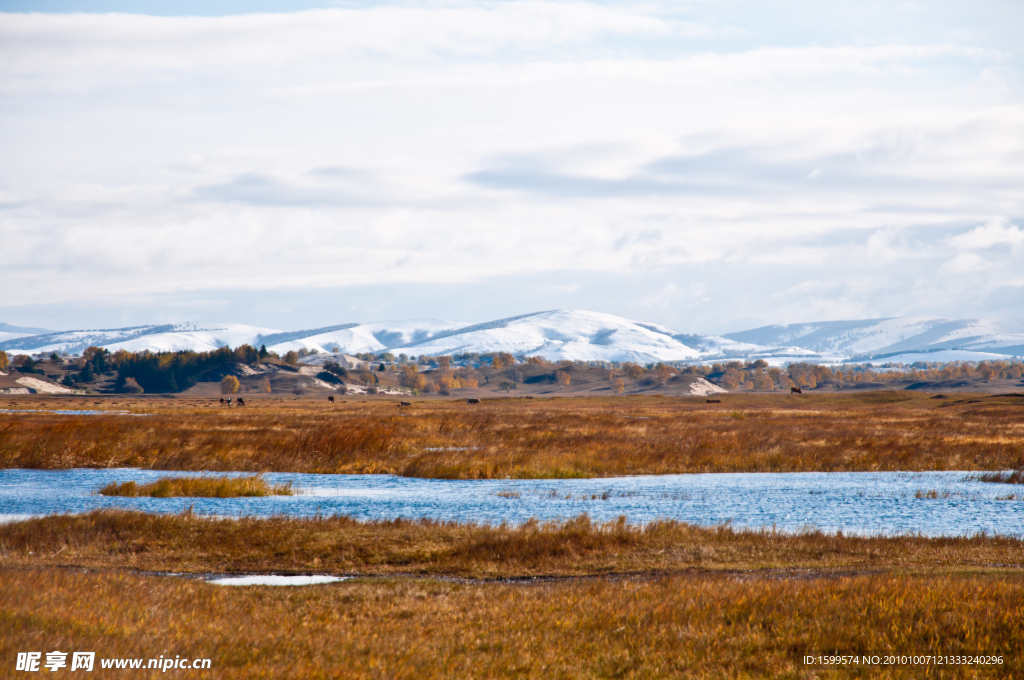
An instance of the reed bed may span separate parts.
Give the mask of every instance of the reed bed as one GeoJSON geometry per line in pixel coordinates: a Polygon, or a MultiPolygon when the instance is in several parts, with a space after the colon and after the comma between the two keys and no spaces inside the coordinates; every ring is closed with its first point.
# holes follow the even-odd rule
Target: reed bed
{"type": "Polygon", "coordinates": [[[1024,484],[1024,468],[1012,471],[996,472],[979,474],[973,477],[976,479],[983,482],[993,483],[1024,484]]]}
{"type": "Polygon", "coordinates": [[[7,565],[56,565],[203,572],[294,572],[321,571],[352,574],[434,574],[485,578],[622,573],[659,573],[698,570],[808,569],[827,572],[890,569],[917,571],[1020,569],[1024,566],[1024,542],[1015,538],[986,536],[954,538],[898,537],[860,537],[810,531],[792,535],[768,530],[736,530],[726,526],[706,528],[670,520],[635,526],[623,521],[596,523],[585,515],[565,522],[499,526],[404,520],[359,522],[348,517],[223,519],[184,513],[163,516],[124,510],[101,510],[82,515],[57,515],[0,525],[0,561],[7,565]]]}
{"type": "Polygon", "coordinates": [[[148,497],[162,498],[175,497],[215,497],[219,498],[242,497],[258,497],[276,495],[293,495],[294,491],[291,483],[269,485],[261,475],[239,477],[163,477],[153,482],[140,485],[133,481],[120,483],[113,482],[100,489],[98,493],[105,496],[148,497]]]}
{"type": "MultiPolygon", "coordinates": [[[[0,466],[53,469],[79,467],[142,467],[154,469],[260,472],[379,473],[438,478],[557,478],[644,474],[755,471],[963,470],[981,472],[1024,468],[1024,425],[1019,420],[1024,397],[980,397],[956,401],[930,400],[926,394],[886,393],[817,395],[723,395],[721,404],[706,404],[703,399],[665,397],[532,399],[493,399],[474,405],[452,401],[423,401],[404,408],[388,402],[264,400],[242,409],[219,408],[204,401],[166,400],[121,400],[101,408],[147,410],[149,417],[105,416],[71,417],[45,413],[12,413],[0,418],[0,466]]],[[[39,399],[39,407],[98,407],[90,401],[39,399]]],[[[19,408],[33,408],[31,401],[21,400],[19,408]]]]}
{"type": "MultiPolygon", "coordinates": [[[[922,576],[886,575],[786,579],[723,575],[680,576],[648,580],[598,580],[531,585],[465,584],[410,580],[356,581],[301,588],[224,588],[189,579],[50,569],[0,570],[0,657],[12,664],[18,651],[91,650],[99,658],[176,656],[212,659],[212,669],[201,674],[219,678],[605,678],[813,678],[832,677],[937,678],[1021,677],[1024,652],[1024,584],[1020,575],[922,576]],[[935,668],[909,667],[831,672],[803,666],[800,659],[805,650],[889,653],[921,652],[943,654],[984,651],[1002,654],[1005,664],[990,671],[971,667],[935,668]]],[[[132,677],[164,677],[155,672],[135,671],[132,677]]]]}

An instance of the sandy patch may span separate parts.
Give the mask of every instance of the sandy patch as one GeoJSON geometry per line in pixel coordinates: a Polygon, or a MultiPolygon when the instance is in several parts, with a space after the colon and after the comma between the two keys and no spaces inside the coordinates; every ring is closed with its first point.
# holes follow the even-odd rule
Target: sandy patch
{"type": "Polygon", "coordinates": [[[703,378],[699,378],[690,384],[690,394],[698,396],[707,396],[713,394],[727,393],[728,391],[710,382],[703,378]]]}
{"type": "Polygon", "coordinates": [[[33,389],[38,393],[59,394],[73,394],[75,391],[60,385],[44,381],[36,378],[28,377],[21,377],[16,380],[17,383],[23,385],[28,388],[33,389]]]}

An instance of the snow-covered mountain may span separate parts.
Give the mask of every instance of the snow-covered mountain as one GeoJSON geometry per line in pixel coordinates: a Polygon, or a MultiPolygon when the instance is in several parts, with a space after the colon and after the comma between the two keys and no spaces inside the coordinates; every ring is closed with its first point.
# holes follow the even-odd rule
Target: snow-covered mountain
{"type": "Polygon", "coordinates": [[[793,324],[782,326],[770,326],[724,335],[729,339],[768,347],[791,345],[815,352],[862,358],[902,355],[906,353],[936,353],[942,351],[978,352],[1002,355],[1024,355],[1024,319],[954,319],[939,317],[899,317],[884,319],[793,324]]]}
{"type": "Polygon", "coordinates": [[[267,348],[280,353],[303,348],[316,349],[320,352],[331,351],[335,346],[342,352],[350,354],[367,352],[380,353],[394,348],[411,346],[415,344],[427,341],[466,326],[464,323],[427,319],[407,321],[389,321],[364,324],[349,324],[345,326],[326,329],[319,329],[311,334],[282,341],[276,338],[266,338],[275,342],[267,348]]]}
{"type": "Polygon", "coordinates": [[[28,335],[0,342],[0,348],[10,353],[30,353],[58,351],[72,353],[78,353],[90,346],[110,346],[117,343],[173,330],[174,326],[141,326],[115,329],[56,331],[33,335],[28,335]]]}
{"type": "Polygon", "coordinates": [[[28,337],[45,333],[51,333],[52,331],[46,329],[23,327],[15,326],[5,323],[0,323],[0,343],[24,337],[28,337]]]}
{"type": "Polygon", "coordinates": [[[576,310],[557,310],[528,315],[462,328],[433,339],[408,345],[408,349],[418,354],[436,355],[469,352],[507,352],[514,355],[538,355],[553,359],[617,361],[664,361],[695,360],[701,358],[701,351],[680,341],[675,331],[663,326],[632,321],[608,314],[576,310]]]}
{"type": "Polygon", "coordinates": [[[279,353],[305,348],[324,353],[404,353],[410,355],[507,352],[517,356],[540,355],[553,359],[651,362],[664,361],[713,361],[732,358],[762,358],[775,365],[797,361],[836,363],[846,360],[925,361],[978,360],[1024,354],[1024,319],[952,319],[936,317],[908,317],[853,321],[839,321],[770,326],[720,336],[679,333],[668,327],[603,313],[580,310],[552,310],[474,324],[428,319],[354,323],[291,331],[238,324],[199,327],[193,324],[146,326],[119,329],[48,332],[33,335],[0,329],[16,337],[0,337],[0,348],[10,353],[66,352],[74,354],[91,345],[134,351],[212,350],[222,346],[263,345],[279,353]]]}
{"type": "Polygon", "coordinates": [[[133,352],[148,350],[156,352],[189,350],[208,352],[225,346],[236,347],[245,344],[259,346],[259,340],[265,336],[281,332],[277,330],[239,324],[222,324],[206,328],[192,327],[165,327],[157,328],[145,334],[102,345],[111,351],[122,349],[133,352]]]}

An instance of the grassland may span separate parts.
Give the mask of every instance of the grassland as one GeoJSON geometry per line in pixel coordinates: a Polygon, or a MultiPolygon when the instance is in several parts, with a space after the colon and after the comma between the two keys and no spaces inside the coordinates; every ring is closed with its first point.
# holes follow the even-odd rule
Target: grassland
{"type": "MultiPolygon", "coordinates": [[[[221,518],[99,510],[85,515],[47,517],[0,525],[0,661],[10,669],[18,651],[89,650],[101,657],[208,656],[216,678],[625,678],[1024,677],[1024,542],[1004,537],[871,537],[705,528],[674,522],[597,524],[584,517],[561,523],[495,527],[422,521],[359,522],[348,518],[221,518]],[[995,669],[896,667],[830,672],[800,664],[802,651],[1001,653],[1006,664],[995,669]],[[357,575],[339,584],[298,588],[217,587],[197,578],[155,576],[166,573],[324,573],[357,575]]],[[[719,405],[692,398],[499,399],[475,405],[432,399],[401,408],[383,400],[322,401],[269,399],[238,410],[188,399],[18,399],[14,408],[95,408],[149,413],[146,417],[10,413],[0,418],[0,466],[33,468],[118,467],[223,471],[379,472],[430,477],[563,477],[676,472],[845,470],[1018,470],[1024,468],[1024,399],[1013,396],[963,396],[947,399],[893,392],[812,396],[724,395],[719,405]]]]}
{"type": "Polygon", "coordinates": [[[545,478],[700,472],[775,471],[942,470],[986,471],[1024,469],[1024,396],[963,395],[941,400],[908,391],[809,395],[722,395],[722,403],[708,404],[703,398],[639,397],[540,399],[489,399],[471,406],[462,401],[416,401],[406,408],[382,399],[327,401],[303,399],[268,399],[230,410],[208,400],[51,397],[11,400],[12,408],[96,408],[149,413],[146,418],[120,415],[75,417],[48,413],[9,413],[0,418],[0,466],[21,468],[132,467],[173,470],[381,473],[438,478],[545,478]]]}
{"type": "Polygon", "coordinates": [[[421,521],[359,522],[344,518],[226,520],[184,514],[156,516],[126,511],[99,511],[84,515],[39,518],[0,526],[0,658],[10,660],[17,651],[63,649],[96,651],[99,657],[187,656],[213,659],[212,678],[609,678],[1019,677],[1024,665],[1024,542],[998,537],[931,539],[920,537],[876,538],[703,528],[668,521],[637,528],[620,522],[599,525],[582,518],[560,524],[490,527],[421,521]],[[946,653],[989,652],[1003,655],[1004,665],[993,669],[904,667],[831,673],[801,665],[802,652],[946,653]],[[362,575],[337,584],[299,588],[224,588],[196,579],[152,575],[148,570],[191,572],[357,573],[362,575]]]}
{"type": "Polygon", "coordinates": [[[239,477],[163,477],[153,482],[140,485],[134,481],[119,483],[113,482],[100,489],[99,495],[135,497],[144,496],[160,498],[177,497],[214,497],[218,498],[241,497],[257,497],[275,495],[293,495],[292,484],[269,485],[261,475],[239,477]]]}
{"type": "MultiPolygon", "coordinates": [[[[403,579],[361,580],[301,588],[225,588],[187,579],[35,568],[0,571],[0,656],[11,669],[16,652],[28,650],[91,650],[100,658],[175,656],[212,659],[212,671],[178,674],[223,678],[625,678],[1020,677],[1024,647],[1024,582],[1019,575],[925,576],[869,575],[795,579],[728,575],[516,584],[467,584],[403,579]],[[922,652],[945,654],[980,650],[1002,654],[1005,664],[989,672],[967,667],[936,669],[905,667],[832,673],[801,665],[804,650],[889,653],[922,652]]],[[[132,677],[157,677],[156,672],[134,671],[132,677]]]]}
{"type": "Polygon", "coordinates": [[[623,521],[597,524],[585,516],[561,523],[544,524],[533,522],[514,527],[403,520],[362,522],[342,517],[315,518],[223,519],[184,514],[158,515],[110,509],[81,515],[52,516],[0,525],[0,556],[4,565],[81,567],[186,572],[318,572],[379,575],[412,574],[492,579],[546,576],[583,576],[701,571],[801,570],[826,573],[886,571],[913,573],[1019,571],[1024,567],[1024,543],[1016,539],[986,536],[952,538],[898,537],[860,537],[808,532],[794,535],[771,531],[739,531],[726,527],[705,528],[668,520],[635,527],[623,521]]]}

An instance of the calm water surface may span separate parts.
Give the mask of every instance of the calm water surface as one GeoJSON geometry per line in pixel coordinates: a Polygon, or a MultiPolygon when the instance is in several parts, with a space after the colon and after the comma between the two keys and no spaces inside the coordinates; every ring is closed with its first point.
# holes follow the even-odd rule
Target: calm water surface
{"type": "Polygon", "coordinates": [[[119,507],[169,514],[192,507],[195,512],[223,516],[289,516],[347,515],[360,519],[424,518],[495,524],[571,518],[587,512],[594,520],[612,520],[624,514],[634,524],[666,517],[702,525],[732,524],[739,527],[772,527],[796,532],[813,526],[824,530],[874,534],[917,533],[934,536],[972,535],[980,532],[1024,536],[1024,501],[1004,498],[1024,493],[1024,486],[975,482],[965,472],[759,473],[646,476],[577,480],[511,480],[449,481],[373,475],[328,475],[266,473],[269,484],[291,482],[301,494],[289,497],[213,499],[201,498],[120,498],[95,495],[106,483],[133,480],[143,483],[165,476],[197,476],[203,474],[132,469],[38,471],[0,470],[0,519],[10,519],[58,513],[80,513],[99,508],[119,507]],[[934,491],[935,498],[918,497],[934,491]]]}

